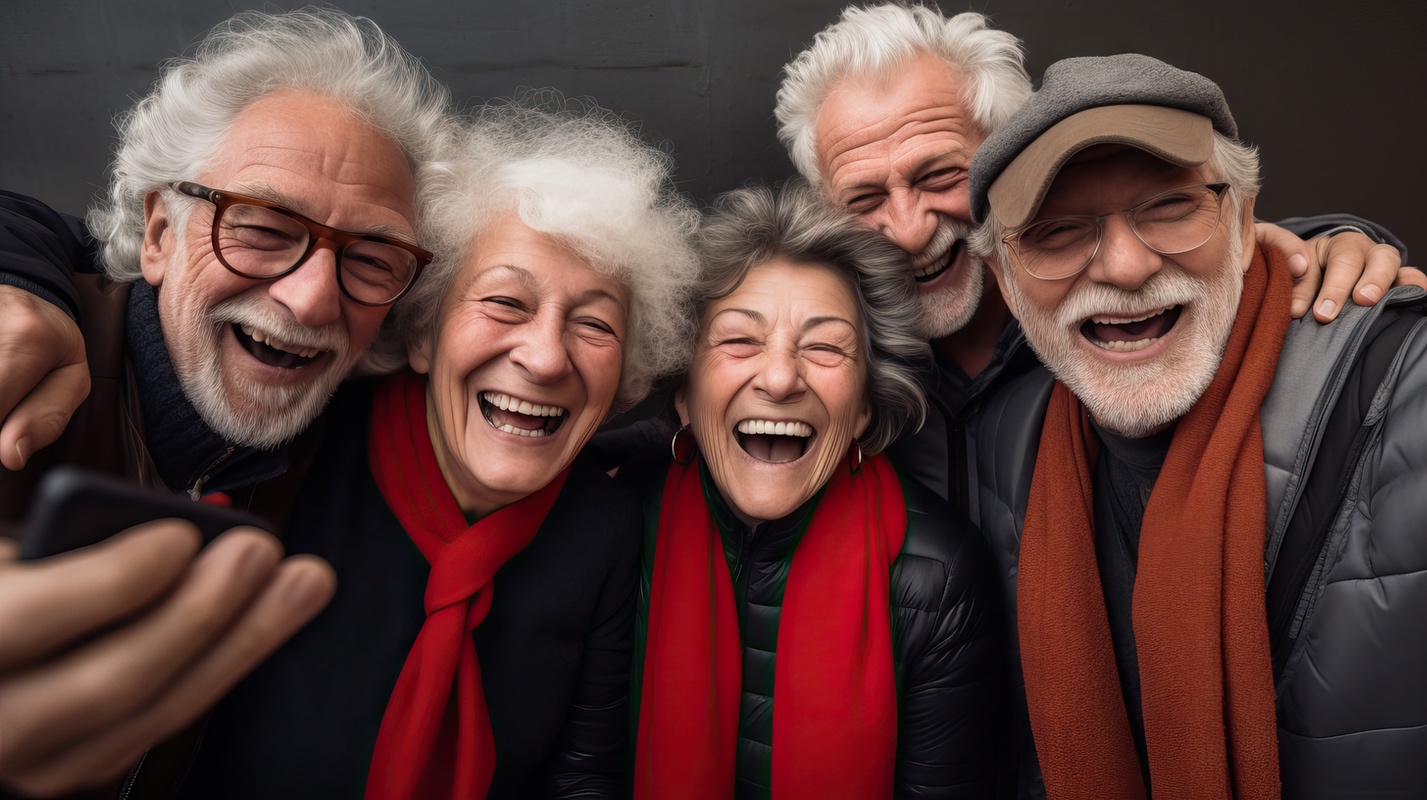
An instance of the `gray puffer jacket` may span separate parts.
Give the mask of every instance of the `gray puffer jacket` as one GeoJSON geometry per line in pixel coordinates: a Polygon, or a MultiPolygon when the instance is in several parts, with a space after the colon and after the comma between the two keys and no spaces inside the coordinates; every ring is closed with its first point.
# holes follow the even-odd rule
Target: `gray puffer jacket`
{"type": "MultiPolygon", "coordinates": [[[[1427,316],[1427,300],[1420,289],[1399,287],[1375,308],[1348,307],[1338,322],[1324,326],[1308,319],[1292,322],[1271,391],[1262,408],[1268,498],[1265,564],[1270,632],[1274,652],[1282,796],[1296,800],[1355,797],[1398,798],[1427,796],[1427,316]]],[[[1045,797],[1025,709],[1014,615],[1017,554],[1044,413],[1053,381],[1043,367],[1014,382],[990,401],[967,434],[979,488],[972,511],[997,560],[1009,609],[1012,678],[1020,715],[1019,797],[1045,797]]]]}

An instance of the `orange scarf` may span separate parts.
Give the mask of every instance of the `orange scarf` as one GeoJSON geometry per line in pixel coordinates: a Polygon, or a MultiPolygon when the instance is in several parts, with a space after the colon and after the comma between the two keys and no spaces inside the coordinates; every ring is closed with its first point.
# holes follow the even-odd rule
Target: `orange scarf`
{"type": "MultiPolygon", "coordinates": [[[[1179,423],[1143,517],[1132,609],[1152,791],[1161,798],[1278,798],[1279,788],[1274,693],[1264,597],[1265,479],[1259,409],[1271,385],[1289,319],[1290,279],[1280,253],[1256,253],[1221,365],[1206,392],[1179,423]]],[[[1048,795],[1055,799],[1143,798],[1147,790],[1135,750],[1118,675],[1094,548],[1091,434],[1085,410],[1064,385],[1056,383],[1046,413],[1019,556],[1018,621],[1025,685],[1033,732],[1048,795]]]]}
{"type": "Polygon", "coordinates": [[[496,511],[470,526],[438,467],[426,419],[425,380],[408,371],[388,378],[377,390],[369,432],[369,456],[372,472],[384,500],[432,566],[425,593],[426,620],[405,662],[384,714],[370,767],[365,797],[371,800],[414,798],[476,800],[486,797],[495,767],[495,750],[472,632],[484,620],[492,605],[494,573],[532,540],[564,484],[568,469],[536,493],[496,511]]]}
{"type": "MultiPolygon", "coordinates": [[[[845,460],[829,483],[790,564],[779,628],[774,686],[772,789],[773,798],[884,798],[892,796],[898,713],[889,599],[891,568],[905,537],[907,515],[899,481],[889,463],[881,456],[868,459],[855,475],[845,460]]],[[[742,651],[733,586],[719,531],[709,513],[696,462],[672,466],[664,488],[654,556],[636,759],[636,799],[726,800],[733,796],[742,674],[742,651]]]]}

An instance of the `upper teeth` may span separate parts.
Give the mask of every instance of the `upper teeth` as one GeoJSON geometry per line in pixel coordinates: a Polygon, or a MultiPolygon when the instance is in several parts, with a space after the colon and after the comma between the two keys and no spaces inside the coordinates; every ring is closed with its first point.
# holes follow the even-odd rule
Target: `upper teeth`
{"type": "Polygon", "coordinates": [[[1173,307],[1171,305],[1151,311],[1147,312],[1140,316],[1131,318],[1125,317],[1095,316],[1091,316],[1091,321],[1096,324],[1128,324],[1146,320],[1164,313],[1173,307]]]}
{"type": "Polygon", "coordinates": [[[945,253],[943,256],[933,260],[925,265],[915,268],[914,272],[914,276],[918,278],[925,277],[936,274],[943,269],[949,264],[949,260],[945,259],[945,253]]]}
{"type": "Polygon", "coordinates": [[[804,422],[777,422],[769,420],[745,420],[737,424],[737,432],[747,434],[782,435],[808,438],[814,433],[812,427],[804,422]]]}
{"type": "Polygon", "coordinates": [[[305,348],[278,338],[262,330],[242,323],[240,327],[245,334],[257,342],[266,344],[267,346],[306,358],[311,358],[317,356],[321,351],[315,348],[305,348]]]}
{"type": "Polygon", "coordinates": [[[499,392],[488,391],[481,394],[483,399],[500,410],[509,411],[529,416],[548,417],[562,416],[565,412],[565,408],[536,404],[521,400],[499,392]]]}

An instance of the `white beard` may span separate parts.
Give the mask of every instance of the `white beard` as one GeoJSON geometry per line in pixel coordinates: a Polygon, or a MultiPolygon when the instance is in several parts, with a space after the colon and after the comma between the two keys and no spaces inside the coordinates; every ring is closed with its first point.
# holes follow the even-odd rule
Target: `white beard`
{"type": "Polygon", "coordinates": [[[1200,278],[1169,264],[1132,293],[1108,284],[1083,281],[1069,293],[1052,313],[1032,307],[1018,284],[1019,277],[1011,273],[1006,283],[1008,301],[1017,312],[1029,343],[1044,363],[1077,396],[1102,427],[1129,437],[1144,436],[1180,418],[1192,408],[1215,377],[1238,309],[1243,283],[1240,267],[1241,242],[1235,234],[1223,264],[1211,279],[1200,278]],[[1124,314],[1173,305],[1184,306],[1170,334],[1178,337],[1172,348],[1150,361],[1131,365],[1112,363],[1097,357],[1088,347],[1080,328],[1087,318],[1099,314],[1124,314]]]}
{"type": "Polygon", "coordinates": [[[273,449],[293,439],[319,415],[342,380],[346,377],[360,353],[351,353],[346,331],[338,324],[311,329],[295,321],[288,312],[262,294],[244,293],[223,301],[202,315],[180,313],[164,327],[166,342],[179,384],[206,424],[231,443],[262,449],[273,449]],[[327,351],[329,361],[320,373],[304,383],[288,386],[265,385],[226,376],[221,342],[231,324],[244,324],[262,329],[293,344],[327,351]]]}
{"type": "MultiPolygon", "coordinates": [[[[968,252],[963,274],[955,276],[956,280],[933,291],[924,291],[918,287],[917,298],[921,313],[920,330],[922,336],[929,340],[939,339],[956,332],[966,325],[977,311],[983,294],[985,267],[983,261],[968,252]]],[[[942,220],[934,237],[924,252],[935,255],[931,258],[913,258],[913,270],[925,263],[943,258],[953,245],[960,241],[964,250],[968,247],[967,238],[975,227],[955,219],[947,218],[942,220]]]]}

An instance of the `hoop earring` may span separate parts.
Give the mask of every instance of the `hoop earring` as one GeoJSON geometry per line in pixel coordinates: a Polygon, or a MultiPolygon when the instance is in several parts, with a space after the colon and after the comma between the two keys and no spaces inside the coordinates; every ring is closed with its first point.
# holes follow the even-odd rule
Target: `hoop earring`
{"type": "Polygon", "coordinates": [[[686,424],[676,430],[671,440],[671,455],[674,462],[680,465],[687,465],[692,462],[697,448],[690,425],[686,424]],[[687,432],[687,439],[681,447],[681,436],[687,432]]]}
{"type": "Polygon", "coordinates": [[[863,452],[859,441],[855,438],[852,443],[853,455],[850,459],[851,466],[851,474],[856,475],[861,469],[863,462],[863,452]]]}

